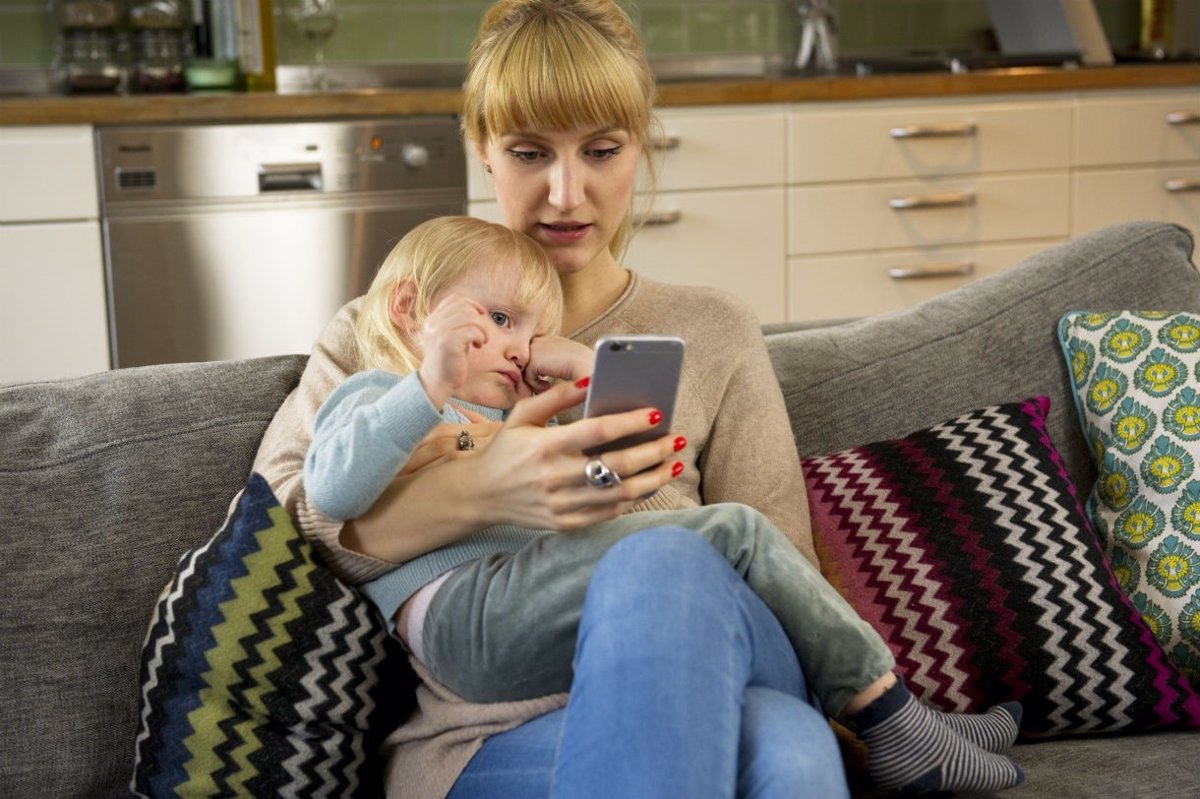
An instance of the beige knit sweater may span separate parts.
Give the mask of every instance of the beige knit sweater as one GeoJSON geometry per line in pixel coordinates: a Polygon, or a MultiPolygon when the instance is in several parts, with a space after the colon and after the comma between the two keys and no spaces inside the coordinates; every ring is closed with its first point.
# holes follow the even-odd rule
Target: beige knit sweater
{"type": "MultiPolygon", "coordinates": [[[[670,509],[729,501],[752,505],[770,518],[809,559],[816,563],[804,485],[782,398],[756,319],[749,309],[728,295],[713,289],[667,285],[634,275],[622,296],[602,315],[569,337],[590,346],[603,335],[649,333],[681,336],[687,347],[672,431],[688,438],[684,471],[680,477],[637,506],[636,510],[670,509]]],[[[354,300],[341,309],[319,338],[298,387],[287,397],[265,434],[253,468],[269,481],[283,505],[341,580],[357,585],[374,579],[395,565],[345,549],[339,542],[340,523],[323,516],[305,497],[302,482],[303,461],[311,440],[313,419],[324,398],[351,372],[355,349],[352,326],[360,301],[354,300]]],[[[403,799],[441,799],[487,736],[504,731],[565,704],[565,693],[523,702],[480,705],[465,702],[435,682],[415,663],[424,683],[418,690],[418,708],[413,717],[387,739],[388,796],[403,799]]]]}

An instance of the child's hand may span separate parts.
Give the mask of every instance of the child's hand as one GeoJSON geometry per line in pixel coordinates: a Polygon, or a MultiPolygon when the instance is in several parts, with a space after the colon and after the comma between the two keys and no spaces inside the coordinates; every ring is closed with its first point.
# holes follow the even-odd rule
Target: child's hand
{"type": "Polygon", "coordinates": [[[423,323],[420,333],[420,342],[423,352],[423,361],[418,373],[423,386],[431,401],[439,411],[468,378],[468,353],[472,347],[479,347],[488,341],[487,326],[488,312],[483,306],[461,295],[450,294],[440,301],[423,323]]]}
{"type": "Polygon", "coordinates": [[[524,371],[524,381],[535,394],[544,391],[552,385],[554,379],[564,380],[574,382],[590,374],[593,358],[592,350],[583,344],[558,336],[538,336],[530,342],[530,359],[524,371]]]}

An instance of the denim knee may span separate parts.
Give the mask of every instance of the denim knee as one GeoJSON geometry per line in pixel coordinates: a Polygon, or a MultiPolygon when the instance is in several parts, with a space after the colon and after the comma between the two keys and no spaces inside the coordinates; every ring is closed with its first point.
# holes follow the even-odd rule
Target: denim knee
{"type": "Polygon", "coordinates": [[[748,687],[745,693],[739,754],[738,796],[748,799],[767,799],[805,797],[832,799],[849,796],[837,739],[826,717],[814,707],[789,694],[762,687],[748,687]]]}
{"type": "Polygon", "coordinates": [[[721,573],[728,570],[728,564],[708,541],[694,532],[677,526],[664,526],[637,532],[616,543],[599,561],[591,579],[589,593],[593,589],[600,590],[614,578],[624,592],[631,583],[650,589],[665,585],[677,586],[683,579],[697,579],[708,581],[719,578],[721,573]]]}

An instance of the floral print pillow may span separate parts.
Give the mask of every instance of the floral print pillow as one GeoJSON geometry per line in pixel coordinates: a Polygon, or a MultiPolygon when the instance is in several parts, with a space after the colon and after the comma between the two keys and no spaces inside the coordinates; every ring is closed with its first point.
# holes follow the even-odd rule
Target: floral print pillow
{"type": "Polygon", "coordinates": [[[1119,581],[1172,659],[1196,686],[1200,686],[1200,332],[1200,316],[1169,311],[1071,312],[1060,320],[1059,340],[1069,367],[1079,417],[1098,470],[1098,479],[1087,501],[1087,509],[1119,581]]]}

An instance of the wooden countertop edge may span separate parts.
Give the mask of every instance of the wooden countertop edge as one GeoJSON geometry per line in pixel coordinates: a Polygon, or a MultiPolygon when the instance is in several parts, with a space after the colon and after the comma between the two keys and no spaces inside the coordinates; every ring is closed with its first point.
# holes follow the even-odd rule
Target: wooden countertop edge
{"type": "MultiPolygon", "coordinates": [[[[658,105],[668,106],[801,102],[831,102],[870,99],[936,97],[1012,93],[1200,85],[1200,64],[1085,67],[1078,69],[1021,68],[981,71],[957,75],[934,73],[856,77],[771,78],[666,82],[658,86],[658,105]]],[[[10,98],[0,99],[0,126],[51,124],[123,124],[148,123],[271,121],[324,118],[359,118],[457,114],[461,93],[454,88],[434,89],[378,89],[306,94],[241,94],[10,98]]]]}

